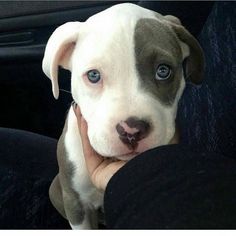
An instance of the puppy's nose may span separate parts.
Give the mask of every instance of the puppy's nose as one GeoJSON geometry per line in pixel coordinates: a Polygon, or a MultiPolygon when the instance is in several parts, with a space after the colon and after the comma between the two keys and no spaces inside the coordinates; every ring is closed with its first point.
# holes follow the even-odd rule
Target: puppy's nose
{"type": "Polygon", "coordinates": [[[150,130],[150,126],[149,122],[145,121],[146,120],[139,119],[135,117],[129,117],[126,121],[122,121],[116,125],[116,129],[119,135],[120,140],[125,144],[131,149],[135,149],[137,146],[139,141],[143,139],[148,135],[150,130]]]}

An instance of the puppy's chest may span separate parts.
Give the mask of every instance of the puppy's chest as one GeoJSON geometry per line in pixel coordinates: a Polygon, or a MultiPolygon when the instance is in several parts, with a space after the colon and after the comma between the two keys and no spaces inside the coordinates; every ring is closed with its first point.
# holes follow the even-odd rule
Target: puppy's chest
{"type": "Polygon", "coordinates": [[[100,207],[102,205],[103,201],[103,193],[97,190],[93,185],[87,173],[83,173],[83,171],[80,167],[76,166],[75,167],[74,172],[71,180],[72,184],[72,188],[79,194],[80,198],[80,200],[90,208],[94,208],[96,209],[100,207]]]}

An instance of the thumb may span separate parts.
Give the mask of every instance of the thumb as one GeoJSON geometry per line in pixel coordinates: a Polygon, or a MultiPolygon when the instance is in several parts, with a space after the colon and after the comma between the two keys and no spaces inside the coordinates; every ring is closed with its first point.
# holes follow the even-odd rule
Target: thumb
{"type": "Polygon", "coordinates": [[[94,172],[94,171],[100,164],[103,160],[103,157],[96,153],[92,147],[91,146],[87,133],[88,130],[87,123],[83,117],[82,117],[79,106],[78,105],[74,105],[74,111],[77,118],[78,128],[79,128],[82,144],[84,156],[87,168],[90,175],[94,172]]]}

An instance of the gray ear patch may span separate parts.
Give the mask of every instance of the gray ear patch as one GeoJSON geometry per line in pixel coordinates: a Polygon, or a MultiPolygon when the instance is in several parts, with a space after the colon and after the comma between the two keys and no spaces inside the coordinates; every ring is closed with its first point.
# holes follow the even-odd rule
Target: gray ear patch
{"type": "Polygon", "coordinates": [[[186,58],[185,63],[185,69],[186,79],[188,79],[195,84],[199,84],[202,82],[204,75],[204,54],[202,49],[197,40],[182,26],[172,24],[174,25],[171,25],[176,34],[180,40],[189,46],[190,50],[190,55],[186,58]]]}
{"type": "Polygon", "coordinates": [[[165,18],[164,19],[175,24],[180,25],[181,25],[181,21],[176,17],[171,15],[167,15],[163,17],[165,18]]]}

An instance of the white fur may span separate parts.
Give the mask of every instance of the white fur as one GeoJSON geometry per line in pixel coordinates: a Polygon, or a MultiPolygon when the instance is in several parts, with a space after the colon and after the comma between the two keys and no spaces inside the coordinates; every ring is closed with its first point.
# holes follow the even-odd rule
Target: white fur
{"type": "MultiPolygon", "coordinates": [[[[105,156],[128,160],[134,156],[127,147],[120,140],[115,128],[117,123],[121,122],[132,116],[150,119],[152,124],[152,132],[144,139],[139,142],[136,153],[140,153],[151,148],[169,143],[175,132],[175,121],[178,101],[183,91],[185,84],[183,78],[175,101],[172,106],[166,106],[159,102],[157,98],[140,89],[140,83],[135,66],[134,43],[134,30],[137,20],[141,18],[157,18],[153,12],[129,3],[117,5],[90,18],[84,23],[73,22],[62,26],[54,32],[47,45],[43,65],[43,69],[48,76],[52,79],[54,97],[58,97],[59,94],[57,82],[57,66],[61,65],[72,71],[72,78],[71,82],[73,99],[80,105],[81,112],[88,124],[88,134],[91,145],[98,153],[105,156]],[[99,70],[102,76],[102,80],[96,84],[91,84],[86,78],[86,72],[91,69],[95,69],[99,70]]],[[[83,155],[80,137],[75,116],[72,107],[68,115],[68,129],[65,138],[65,145],[69,159],[75,167],[75,173],[73,177],[73,189],[78,192],[84,205],[90,209],[96,209],[102,205],[103,195],[95,189],[90,180],[87,171],[83,155]]],[[[85,228],[89,227],[89,223],[87,219],[79,226],[71,226],[74,228],[85,228]]],[[[187,56],[188,52],[186,46],[180,46],[187,56]]]]}

